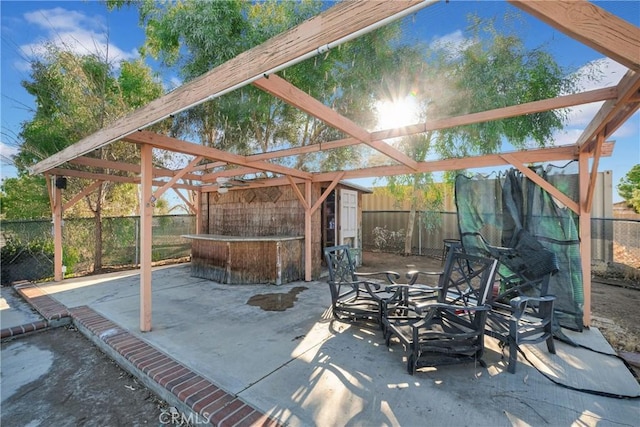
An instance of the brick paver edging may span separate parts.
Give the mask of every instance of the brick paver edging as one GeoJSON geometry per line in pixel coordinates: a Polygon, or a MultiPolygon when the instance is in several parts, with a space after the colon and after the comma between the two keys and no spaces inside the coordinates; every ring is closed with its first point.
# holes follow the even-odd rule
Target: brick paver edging
{"type": "Polygon", "coordinates": [[[48,321],[44,320],[40,320],[38,321],[29,323],[18,326],[4,328],[0,330],[0,339],[3,339],[17,336],[28,333],[42,330],[47,328],[50,326],[48,321]]]}
{"type": "Polygon", "coordinates": [[[46,319],[51,326],[58,326],[70,323],[70,313],[66,306],[56,300],[34,284],[30,283],[19,283],[12,287],[41,315],[46,319]]]}
{"type": "Polygon", "coordinates": [[[86,305],[71,309],[71,317],[77,328],[124,368],[140,379],[143,383],[171,405],[176,406],[178,410],[188,415],[199,416],[200,423],[208,421],[211,425],[224,427],[229,426],[280,426],[278,422],[238,398],[223,391],[208,380],[113,322],[86,305]]]}

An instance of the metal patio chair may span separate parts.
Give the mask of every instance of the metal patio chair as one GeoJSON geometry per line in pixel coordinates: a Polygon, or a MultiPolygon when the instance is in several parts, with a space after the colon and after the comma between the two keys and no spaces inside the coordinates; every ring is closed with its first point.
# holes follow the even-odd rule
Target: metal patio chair
{"type": "Polygon", "coordinates": [[[365,273],[357,273],[354,261],[351,255],[350,247],[346,245],[325,247],[324,252],[325,259],[329,272],[328,282],[331,294],[333,316],[337,319],[352,321],[361,321],[367,323],[381,324],[381,301],[392,294],[386,289],[386,285],[395,284],[400,275],[392,271],[365,273]]]}
{"type": "Polygon", "coordinates": [[[551,354],[555,354],[554,334],[562,334],[559,327],[554,321],[554,306],[555,296],[549,294],[549,283],[551,276],[558,271],[558,262],[554,253],[546,249],[532,236],[524,230],[520,230],[514,237],[514,246],[509,248],[493,246],[483,242],[492,257],[500,262],[497,274],[497,287],[492,293],[489,303],[492,308],[488,315],[486,334],[499,340],[503,346],[509,346],[508,370],[511,374],[516,372],[518,347],[523,344],[534,344],[546,342],[547,349],[551,354]]]}
{"type": "Polygon", "coordinates": [[[450,251],[439,284],[435,301],[412,305],[410,296],[406,304],[407,316],[397,315],[397,306],[393,300],[386,301],[391,313],[383,313],[383,320],[386,344],[390,345],[395,336],[404,346],[407,358],[407,371],[413,375],[417,368],[468,361],[476,361],[483,365],[484,337],[486,317],[491,307],[486,304],[494,279],[498,263],[496,259],[474,256],[458,251],[450,251]]]}

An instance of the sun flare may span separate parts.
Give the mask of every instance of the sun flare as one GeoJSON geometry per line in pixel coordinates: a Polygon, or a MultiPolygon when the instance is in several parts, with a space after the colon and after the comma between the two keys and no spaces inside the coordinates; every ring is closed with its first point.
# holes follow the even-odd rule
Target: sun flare
{"type": "Polygon", "coordinates": [[[418,104],[413,96],[406,96],[405,98],[393,101],[380,101],[376,104],[377,116],[377,129],[382,130],[401,127],[417,123],[419,120],[418,104]]]}

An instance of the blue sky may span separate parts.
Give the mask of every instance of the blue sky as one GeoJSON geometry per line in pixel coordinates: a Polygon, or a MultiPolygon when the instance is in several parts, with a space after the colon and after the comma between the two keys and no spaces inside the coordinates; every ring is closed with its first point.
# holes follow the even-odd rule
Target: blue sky
{"type": "MultiPolygon", "coordinates": [[[[106,46],[113,61],[138,57],[137,49],[144,41],[143,31],[138,25],[137,11],[127,8],[109,13],[104,5],[98,2],[60,1],[1,1],[0,6],[2,31],[1,88],[1,128],[0,152],[3,158],[1,174],[3,178],[15,175],[15,170],[3,160],[14,151],[21,122],[30,119],[34,106],[33,100],[20,85],[21,81],[29,78],[28,62],[24,59],[37,54],[43,41],[72,46],[79,52],[106,52],[106,46]]],[[[604,76],[600,82],[584,82],[583,88],[587,90],[616,84],[626,71],[626,68],[568,37],[502,1],[453,1],[448,3],[441,2],[422,11],[414,18],[407,19],[405,26],[409,37],[430,43],[451,42],[463,44],[465,41],[461,30],[467,25],[466,15],[472,11],[484,16],[502,17],[505,11],[518,12],[522,18],[510,20],[508,24],[516,26],[528,47],[533,48],[544,45],[562,66],[575,71],[588,67],[598,66],[604,76]]],[[[614,202],[620,200],[614,188],[632,166],[640,163],[640,114],[635,114],[611,139],[617,141],[613,157],[601,159],[599,170],[613,171],[614,202]]],[[[573,143],[601,106],[597,103],[572,109],[569,122],[564,131],[556,135],[556,144],[561,145],[573,143]]],[[[640,27],[640,1],[630,0],[597,2],[599,6],[640,27]]],[[[166,88],[177,85],[176,77],[165,70],[159,70],[166,88]]]]}

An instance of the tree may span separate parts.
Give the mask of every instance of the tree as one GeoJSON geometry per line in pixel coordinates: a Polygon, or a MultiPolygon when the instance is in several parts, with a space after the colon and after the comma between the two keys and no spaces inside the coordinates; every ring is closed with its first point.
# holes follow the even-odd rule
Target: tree
{"type": "MultiPolygon", "coordinates": [[[[557,64],[551,56],[541,48],[527,51],[518,35],[497,32],[493,20],[485,20],[471,16],[467,42],[460,48],[448,45],[427,49],[421,66],[404,67],[405,70],[420,69],[420,73],[408,74],[404,79],[415,82],[410,87],[419,99],[420,117],[425,120],[466,114],[550,98],[573,92],[576,87],[577,76],[571,76],[557,64]]],[[[406,139],[398,145],[415,160],[424,161],[430,158],[452,158],[494,153],[500,150],[504,140],[516,148],[548,145],[555,130],[561,129],[567,115],[562,109],[544,112],[464,126],[425,134],[421,137],[406,139]]],[[[442,187],[432,186],[433,179],[428,173],[393,177],[388,180],[391,192],[398,198],[409,197],[412,202],[406,234],[405,254],[410,255],[413,226],[417,210],[428,207],[438,210],[442,202],[442,187]]],[[[445,181],[450,181],[454,174],[445,174],[445,181]]]]}
{"type": "MultiPolygon", "coordinates": [[[[32,119],[23,123],[19,134],[20,150],[13,160],[20,174],[19,179],[27,180],[26,169],[39,161],[52,155],[69,145],[98,130],[114,120],[162,95],[162,87],[154,78],[150,69],[139,60],[114,64],[96,54],[90,55],[80,55],[48,44],[45,56],[32,59],[30,79],[22,82],[23,87],[35,98],[36,108],[32,119]]],[[[104,182],[93,192],[84,198],[86,204],[73,207],[71,213],[79,216],[92,215],[95,221],[94,271],[102,267],[102,218],[104,214],[116,215],[136,213],[137,195],[136,186],[104,182]]],[[[87,155],[109,160],[136,161],[140,155],[132,144],[117,142],[87,155]]],[[[63,197],[76,194],[91,183],[86,180],[74,179],[69,182],[63,197]]]]}
{"type": "Polygon", "coordinates": [[[629,171],[620,181],[617,187],[618,193],[625,201],[628,206],[633,208],[638,213],[640,213],[640,164],[635,164],[629,171]]]}
{"type": "MultiPolygon", "coordinates": [[[[146,30],[146,39],[143,51],[157,59],[166,66],[179,68],[182,79],[189,81],[247,50],[317,14],[326,5],[319,1],[283,2],[279,1],[249,2],[237,0],[221,2],[205,2],[194,0],[186,0],[178,3],[138,2],[141,24],[146,30]]],[[[176,115],[171,134],[194,138],[204,145],[243,154],[314,144],[343,137],[340,132],[252,86],[247,86],[176,115]]],[[[399,34],[399,25],[389,25],[320,56],[308,60],[282,71],[282,76],[302,90],[364,126],[372,125],[373,120],[371,95],[383,75],[397,60],[398,52],[391,48],[391,43],[399,34]]],[[[355,147],[347,147],[327,153],[319,153],[278,160],[281,164],[305,170],[325,168],[340,169],[349,164],[355,165],[364,161],[355,147]]],[[[116,0],[112,5],[118,7],[124,3],[116,0]]]]}
{"type": "Polygon", "coordinates": [[[28,174],[22,173],[18,177],[5,179],[0,187],[0,214],[1,218],[10,220],[17,219],[37,219],[50,217],[51,211],[47,189],[44,177],[40,176],[33,176],[28,174]]]}

